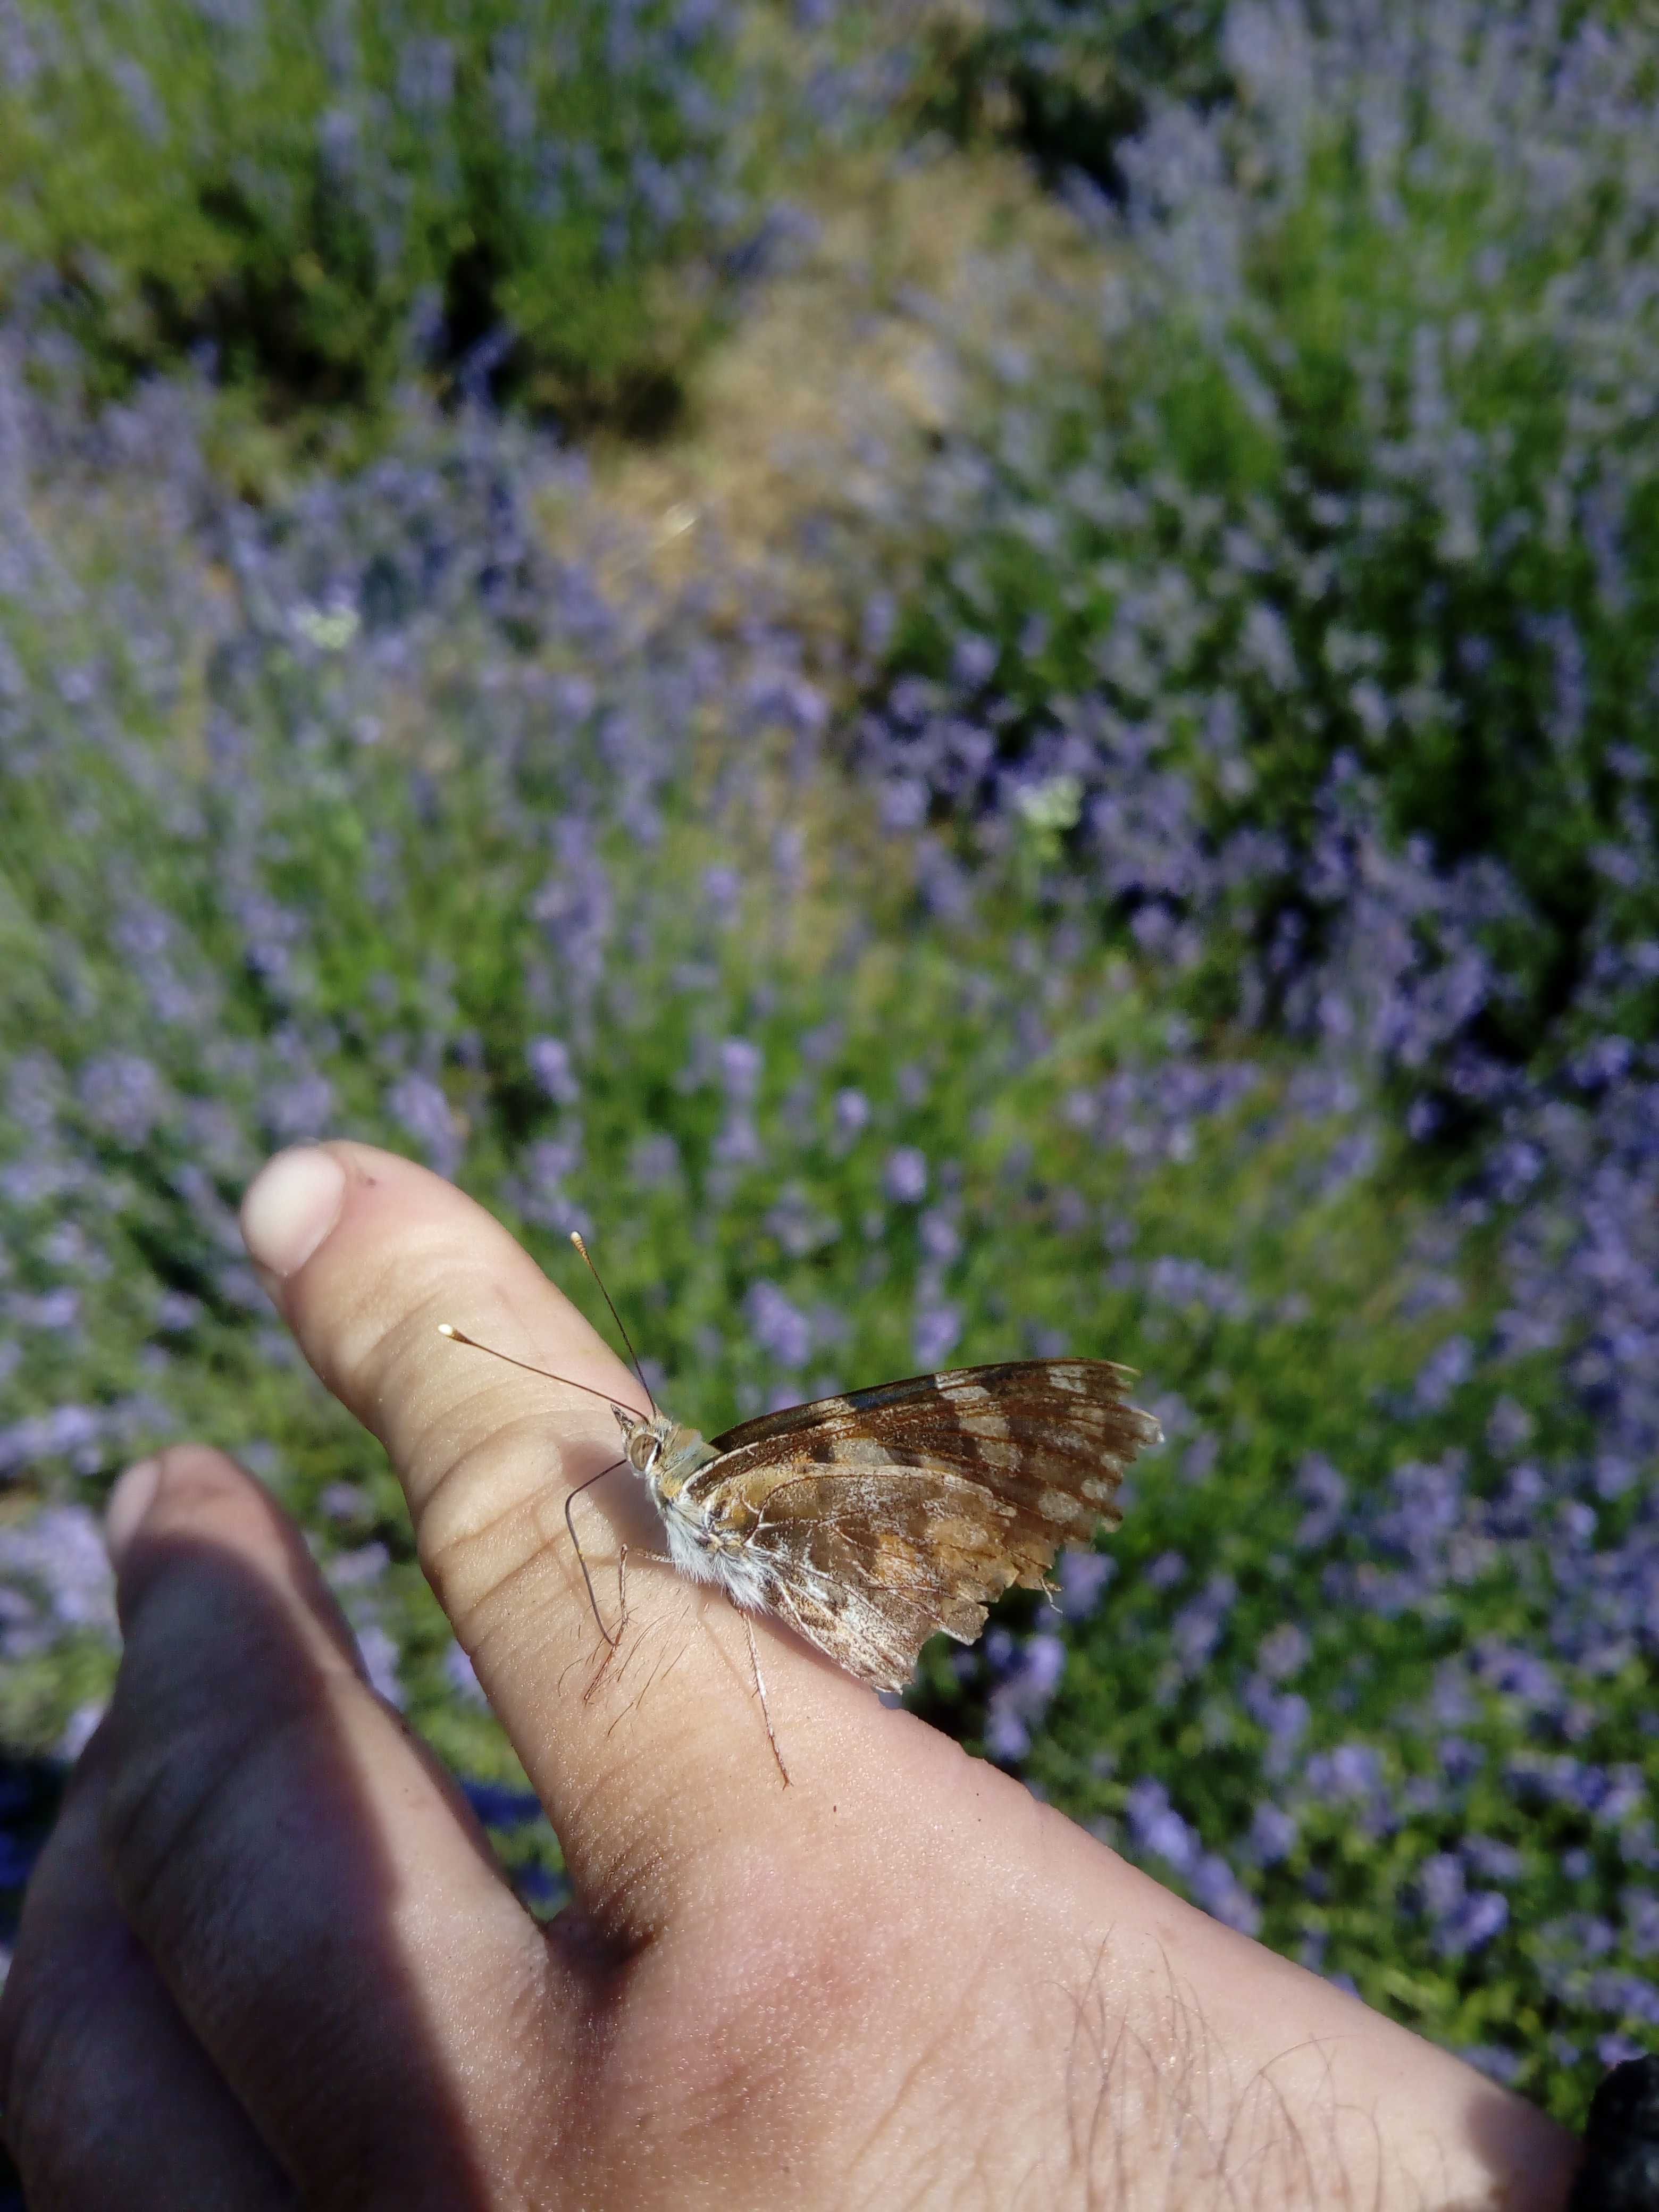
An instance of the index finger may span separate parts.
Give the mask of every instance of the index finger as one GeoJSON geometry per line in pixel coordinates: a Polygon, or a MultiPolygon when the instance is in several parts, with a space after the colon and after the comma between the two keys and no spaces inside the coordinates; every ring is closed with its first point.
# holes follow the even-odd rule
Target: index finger
{"type": "MultiPolygon", "coordinates": [[[[618,1431],[606,1399],[638,1407],[640,1384],[500,1224],[451,1185],[405,1159],[357,1144],[336,1143],[276,1156],[249,1189],[242,1211],[247,1246],[307,1358],[325,1383],[385,1444],[408,1495],[422,1565],[554,1824],[584,1906],[624,1933],[648,1933],[693,1886],[706,1886],[719,1840],[810,1820],[815,1803],[868,1753],[872,1736],[908,1725],[785,1633],[759,1621],[769,1708],[797,1786],[783,1790],[757,1707],[744,1628],[726,1607],[654,1565],[629,1574],[623,1640],[610,1661],[566,1528],[566,1498],[618,1457],[618,1431]],[[567,1382],[544,1380],[441,1338],[445,1322],[567,1382]]],[[[616,1607],[617,1544],[658,1551],[661,1531],[626,1468],[590,1492],[576,1508],[600,1604],[616,1607]]]]}

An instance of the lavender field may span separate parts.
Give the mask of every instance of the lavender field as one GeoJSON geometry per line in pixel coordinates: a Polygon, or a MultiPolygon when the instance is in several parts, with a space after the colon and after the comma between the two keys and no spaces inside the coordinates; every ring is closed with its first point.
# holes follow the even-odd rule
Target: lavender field
{"type": "Polygon", "coordinates": [[[558,1855],[419,1573],[390,1471],[302,1368],[242,1259],[235,1202],[269,1149],[323,1133],[364,1137],[422,1158],[507,1219],[578,1300],[567,1232],[584,1231],[670,1405],[699,1425],[923,1367],[1068,1349],[1133,1364],[1170,1443],[1138,1469],[1121,1534],[1063,1562],[1058,1609],[1014,1599],[976,1650],[929,1649],[912,1702],[1182,1893],[1577,2120],[1601,2069],[1658,2042],[1659,851],[1659,37],[1636,9],[1401,0],[1133,12],[1024,0],[881,31],[832,6],[560,8],[544,0],[383,11],[224,196],[224,106],[260,85],[258,0],[198,12],[198,78],[161,71],[183,2],[98,20],[22,0],[0,10],[0,112],[87,116],[110,177],[161,143],[197,149],[116,238],[47,167],[0,234],[0,1891],[15,1907],[67,1765],[95,1723],[117,1656],[99,1504],[131,1457],[186,1434],[231,1448],[305,1521],[382,1688],[466,1781],[528,1898],[558,1902],[558,1855]],[[606,501],[602,453],[641,434],[695,440],[699,375],[755,321],[812,232],[814,183],[853,149],[892,172],[1029,158],[1032,224],[1070,226],[1064,350],[1016,316],[903,303],[950,368],[950,410],[909,444],[853,430],[881,498],[793,520],[817,586],[707,531],[672,565],[606,501]],[[507,63],[552,38],[599,73],[595,132],[507,63]],[[560,306],[596,265],[615,279],[591,328],[560,306]],[[483,116],[501,138],[500,174],[459,161],[483,116]]]}

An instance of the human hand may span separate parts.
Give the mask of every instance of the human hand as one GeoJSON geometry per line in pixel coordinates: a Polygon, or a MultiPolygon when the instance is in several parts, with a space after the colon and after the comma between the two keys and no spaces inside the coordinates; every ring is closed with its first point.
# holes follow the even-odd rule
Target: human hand
{"type": "MultiPolygon", "coordinates": [[[[772,1714],[793,1784],[783,1788],[755,1705],[743,1626],[722,1601],[654,1565],[630,1573],[624,1647],[586,1698],[604,1653],[562,1516],[568,1490],[616,1456],[616,1423],[602,1403],[442,1345],[441,1319],[600,1390],[635,1395],[617,1361],[496,1222],[448,1185],[399,1158],[343,1143],[278,1158],[250,1190],[243,1223],[273,1297],[319,1376],[384,1443],[407,1492],[423,1565],[562,1841],[575,1902],[544,1929],[519,1906],[458,1791],[362,1680],[350,1638],[295,1528],[252,1480],[208,1446],[179,1447],[118,1486],[110,1513],[126,1644],[113,1705],[78,1769],[30,1891],[0,2018],[0,2090],[32,2212],[264,2212],[276,2207],[609,2208],[1340,2205],[1560,2212],[1577,2154],[1573,2139],[1476,2072],[1175,1898],[1027,1792],[764,1621],[757,1623],[772,1714]]],[[[649,1548],[655,1540],[639,1487],[621,1474],[590,1494],[592,1526],[649,1548]]]]}

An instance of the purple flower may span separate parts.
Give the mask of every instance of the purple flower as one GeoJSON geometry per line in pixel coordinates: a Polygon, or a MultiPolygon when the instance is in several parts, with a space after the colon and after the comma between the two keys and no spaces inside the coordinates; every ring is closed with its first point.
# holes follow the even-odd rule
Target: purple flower
{"type": "Polygon", "coordinates": [[[753,1115],[742,1107],[734,1106],[728,1113],[713,1146],[714,1159],[728,1170],[757,1164],[764,1158],[764,1151],[753,1115]]]}
{"type": "Polygon", "coordinates": [[[679,1147],[674,1138],[665,1131],[639,1138],[629,1155],[629,1170],[633,1181],[642,1191],[672,1188],[681,1179],[682,1164],[679,1147]]]}
{"type": "Polygon", "coordinates": [[[335,1090],[327,1078],[314,1071],[308,1075],[272,1085],[264,1094],[260,1115],[273,1143],[287,1145],[325,1136],[336,1115],[335,1090]]]}
{"type": "Polygon", "coordinates": [[[1058,1567],[1060,1610],[1069,1621],[1080,1622],[1091,1617],[1097,1611],[1106,1589],[1117,1571],[1117,1561],[1104,1554],[1069,1546],[1060,1553],[1058,1567]]]}
{"type": "Polygon", "coordinates": [[[132,1053],[109,1053],[91,1060],[82,1073],[78,1087],[82,1103],[92,1124],[127,1150],[137,1150],[144,1145],[169,1109],[166,1088],[154,1065],[132,1053]]]}
{"type": "Polygon", "coordinates": [[[4,1645],[14,1657],[47,1645],[63,1632],[89,1630],[112,1640],[117,1633],[111,1570],[99,1520],[83,1506],[46,1506],[27,1521],[0,1527],[0,1591],[23,1601],[21,1610],[0,1609],[4,1645]]]}
{"type": "Polygon", "coordinates": [[[941,1369],[959,1341],[962,1331],[962,1317],[959,1309],[947,1301],[935,1300],[918,1304],[913,1333],[913,1354],[919,1370],[927,1373],[941,1369]]]}
{"type": "Polygon", "coordinates": [[[392,1085],[386,1095],[385,1104],[388,1115],[403,1126],[436,1172],[452,1179],[463,1153],[463,1139],[444,1091],[424,1076],[411,1073],[392,1085]]]}
{"type": "Polygon", "coordinates": [[[718,1065],[720,1081],[728,1099],[736,1107],[750,1105],[757,1094],[764,1060],[761,1048],[748,1039],[731,1036],[722,1040],[718,1048],[718,1065]]]}
{"type": "Polygon", "coordinates": [[[1424,1909],[1434,1918],[1444,1920],[1462,1906],[1466,1896],[1464,1867],[1454,1854],[1442,1853],[1427,1859],[1418,1870],[1418,1886],[1424,1909]]]}
{"type": "Polygon", "coordinates": [[[1487,2045],[1466,2046],[1460,2054],[1466,2062],[1504,2086],[1511,2087],[1519,2080],[1525,2063],[1518,2054],[1500,2047],[1487,2045]]]}
{"type": "Polygon", "coordinates": [[[737,917],[742,890],[742,879],[734,869],[720,864],[708,869],[703,875],[703,893],[714,916],[722,926],[729,926],[737,917]]]}
{"type": "Polygon", "coordinates": [[[750,1329],[757,1344],[775,1364],[793,1370],[804,1366],[812,1352],[812,1330],[809,1317],[772,1282],[763,1280],[752,1285],[745,1301],[745,1310],[750,1329]]]}
{"type": "Polygon", "coordinates": [[[915,1146],[899,1146],[889,1154],[884,1167],[883,1184],[886,1195],[895,1204],[917,1204],[925,1197],[928,1186],[928,1165],[925,1154],[915,1146]]]}
{"type": "Polygon", "coordinates": [[[994,640],[965,633],[958,636],[953,646],[952,677],[955,683],[964,689],[976,688],[988,681],[994,672],[1000,657],[1000,648],[994,640]]]}
{"type": "Polygon", "coordinates": [[[1425,1412],[1440,1411],[1474,1370],[1474,1346],[1466,1336],[1458,1335],[1449,1338],[1435,1351],[1419,1372],[1413,1389],[1418,1407],[1425,1412]]]}
{"type": "Polygon", "coordinates": [[[526,1058],[532,1077],[547,1097],[559,1105],[574,1105],[581,1093],[568,1046],[556,1038],[544,1036],[532,1039],[526,1048],[526,1058]]]}
{"type": "Polygon", "coordinates": [[[488,1703],[471,1661],[459,1644],[452,1640],[444,1656],[443,1668],[445,1678],[452,1689],[466,1705],[481,1707],[488,1703]]]}
{"type": "Polygon", "coordinates": [[[963,1245],[960,1233],[949,1213],[942,1207],[929,1208],[922,1216],[919,1224],[921,1243],[925,1257],[939,1267],[949,1267],[960,1255],[963,1245]]]}
{"type": "Polygon", "coordinates": [[[987,1642],[987,1656],[996,1678],[987,1705],[986,1742],[990,1756],[1006,1763],[1015,1763],[1030,1750],[1032,1729],[1040,1725],[1060,1685],[1065,1668],[1065,1647],[1057,1636],[1040,1632],[1016,1640],[994,1632],[987,1642]]]}
{"type": "Polygon", "coordinates": [[[80,1296],[72,1287],[64,1286],[35,1297],[22,1293],[11,1293],[3,1302],[6,1317],[23,1328],[60,1334],[76,1330],[80,1320],[80,1296]]]}
{"type": "Polygon", "coordinates": [[[605,865],[592,848],[589,827],[574,816],[561,824],[558,835],[562,862],[536,893],[530,909],[534,919],[541,924],[580,1003],[585,1004],[600,982],[613,922],[615,895],[605,865]]]}
{"type": "Polygon", "coordinates": [[[204,1310],[199,1300],[184,1292],[170,1289],[161,1291],[156,1300],[154,1324],[158,1333],[177,1334],[183,1334],[193,1327],[201,1317],[204,1310]]]}
{"type": "Polygon", "coordinates": [[[871,1117],[871,1109],[867,1098],[857,1089],[848,1087],[837,1091],[834,1102],[834,1119],[837,1135],[845,1143],[850,1143],[868,1126],[871,1117]]]}
{"type": "Polygon", "coordinates": [[[1281,1863],[1295,1847],[1298,1832],[1295,1817],[1280,1806],[1269,1802],[1258,1803],[1253,1817],[1248,1848],[1255,1863],[1266,1868],[1281,1863]]]}
{"type": "Polygon", "coordinates": [[[1351,1741],[1310,1759],[1307,1770],[1308,1786],[1314,1794],[1337,1806],[1377,1799],[1382,1789],[1382,1765],[1380,1753],[1372,1745],[1351,1741]]]}
{"type": "Polygon", "coordinates": [[[374,1541],[353,1549],[336,1553],[326,1561],[325,1576],[330,1585],[336,1592],[371,1588],[384,1580],[391,1565],[389,1553],[384,1543],[374,1541]]]}
{"type": "Polygon", "coordinates": [[[1211,1577],[1200,1594],[1177,1612],[1170,1624],[1170,1637],[1174,1653],[1182,1672],[1188,1677],[1195,1674],[1208,1662],[1220,1643],[1237,1592],[1236,1578],[1225,1574],[1211,1577]]]}
{"type": "Polygon", "coordinates": [[[1440,1938],[1443,1949],[1454,1955],[1480,1949],[1508,1925],[1510,1909],[1508,1900],[1501,1893],[1488,1890],[1471,1893],[1441,1925],[1440,1938]]]}
{"type": "Polygon", "coordinates": [[[1194,1903],[1214,1917],[1248,1936],[1258,1933],[1261,1920],[1261,1908],[1225,1861],[1216,1854],[1204,1854],[1188,1875],[1188,1883],[1194,1903]]]}
{"type": "Polygon", "coordinates": [[[1328,1544],[1340,1526],[1347,1500],[1347,1483],[1332,1464],[1321,1453],[1308,1454],[1298,1468],[1295,1485],[1296,1495],[1311,1508],[1297,1530],[1295,1541],[1304,1548],[1320,1548],[1328,1544]]]}
{"type": "Polygon", "coordinates": [[[1166,1787],[1153,1778],[1146,1778],[1132,1785],[1126,1797],[1125,1817],[1136,1849],[1144,1854],[1164,1858],[1180,1875],[1190,1875],[1199,1863],[1202,1850],[1195,1832],[1172,1806],[1166,1787]]]}
{"type": "Polygon", "coordinates": [[[380,1623],[370,1620],[358,1627],[356,1638],[369,1685],[380,1697],[400,1710],[406,1701],[398,1671],[399,1654],[396,1642],[380,1623]]]}
{"type": "Polygon", "coordinates": [[[68,1403],[45,1414],[28,1418],[0,1432],[0,1473],[11,1473],[40,1459],[67,1458],[88,1470],[99,1462],[106,1421],[94,1407],[68,1403]]]}
{"type": "Polygon", "coordinates": [[[1305,1735],[1312,1715],[1308,1699],[1296,1692],[1277,1693],[1259,1674],[1246,1680],[1241,1702],[1252,1719],[1266,1730],[1268,1739],[1263,1769],[1267,1778],[1278,1779],[1291,1770],[1293,1756],[1305,1735]]]}

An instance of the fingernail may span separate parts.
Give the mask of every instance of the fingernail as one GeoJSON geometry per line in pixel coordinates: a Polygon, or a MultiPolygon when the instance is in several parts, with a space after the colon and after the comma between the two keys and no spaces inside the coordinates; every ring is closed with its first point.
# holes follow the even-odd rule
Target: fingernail
{"type": "Polygon", "coordinates": [[[240,1212],[242,1233],[252,1258],[274,1275],[283,1279],[299,1269],[317,1249],[338,1217],[345,1189],[345,1174],[335,1157],[320,1148],[307,1147],[280,1153],[264,1166],[245,1194],[240,1212]]]}
{"type": "Polygon", "coordinates": [[[150,1509],[158,1489],[161,1471],[161,1461],[156,1456],[134,1463],[121,1476],[112,1491],[106,1508],[105,1526],[106,1544],[112,1561],[118,1565],[131,1540],[150,1509]]]}

